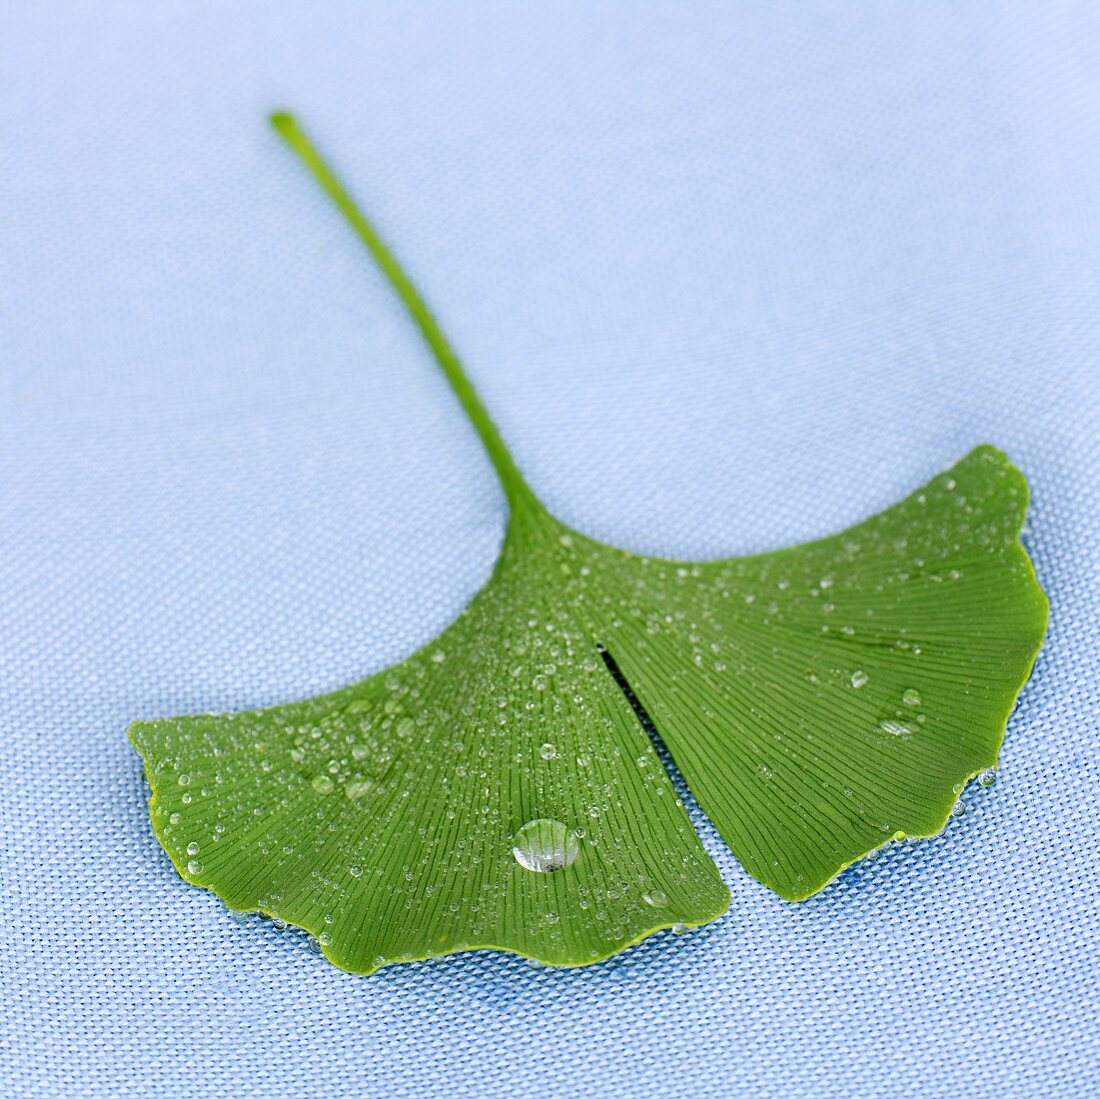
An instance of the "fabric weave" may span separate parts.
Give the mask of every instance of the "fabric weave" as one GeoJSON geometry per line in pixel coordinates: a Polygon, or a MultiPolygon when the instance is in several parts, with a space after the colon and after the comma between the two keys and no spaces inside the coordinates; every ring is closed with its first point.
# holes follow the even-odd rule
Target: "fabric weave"
{"type": "Polygon", "coordinates": [[[1089,1096],[1099,1070],[1097,822],[1100,604],[1100,190],[1100,9],[1083,3],[561,3],[164,3],[5,5],[0,144],[0,1092],[14,1096],[836,1096],[1089,1096]],[[801,905],[785,904],[746,876],[689,798],[695,821],[734,894],[728,915],[699,932],[660,935],[606,963],[573,972],[536,969],[513,957],[479,952],[353,978],[253,918],[236,924],[214,898],[181,882],[151,836],[139,763],[124,734],[132,718],[265,705],[335,688],[394,662],[444,626],[490,573],[505,515],[487,460],[411,326],[352,237],[264,122],[272,107],[292,107],[364,202],[435,308],[531,483],[561,519],[602,540],[646,552],[696,558],[762,550],[830,533],[892,502],[983,440],[998,444],[1028,475],[1034,496],[1026,539],[1053,610],[1048,641],[1008,728],[997,785],[965,793],[966,812],[936,840],[889,850],[801,905]]]}

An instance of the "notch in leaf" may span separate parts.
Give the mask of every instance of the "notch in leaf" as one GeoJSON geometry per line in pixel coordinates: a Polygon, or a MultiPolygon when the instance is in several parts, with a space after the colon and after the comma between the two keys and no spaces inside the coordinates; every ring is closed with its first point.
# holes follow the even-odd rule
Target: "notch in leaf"
{"type": "Polygon", "coordinates": [[[649,715],[699,802],[748,872],[788,900],[804,899],[891,836],[930,836],[942,828],[964,782],[995,763],[1007,718],[1042,641],[1048,607],[1019,538],[1027,497],[1026,481],[998,450],[984,445],[889,510],[835,536],[773,553],[703,563],[649,559],[595,542],[551,517],[529,488],[432,315],[383,242],[289,114],[271,120],[354,229],[405,304],[483,442],[508,498],[508,528],[493,576],[451,626],[404,662],[336,693],[262,711],[136,722],[129,733],[146,766],[155,833],[184,879],[212,890],[234,909],[261,911],[312,931],[330,960],[352,972],[477,947],[500,948],[562,966],[602,959],[660,928],[702,924],[726,910],[730,895],[694,830],[618,676],[649,715]]]}

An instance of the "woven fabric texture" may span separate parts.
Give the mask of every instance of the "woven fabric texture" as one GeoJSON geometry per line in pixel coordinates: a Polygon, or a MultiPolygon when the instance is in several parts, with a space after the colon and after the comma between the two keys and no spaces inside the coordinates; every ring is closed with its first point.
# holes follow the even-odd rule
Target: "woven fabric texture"
{"type": "Polygon", "coordinates": [[[1100,9],[1089,3],[681,3],[118,3],[5,4],[0,15],[0,1089],[7,1096],[787,1097],[1094,1096],[1100,1060],[1097,814],[1100,643],[1100,9]],[[1048,641],[1009,725],[996,786],[965,793],[965,813],[936,840],[886,851],[801,905],[786,904],[747,877],[692,802],[693,818],[734,893],[730,913],[704,930],[662,935],[588,970],[540,970],[506,954],[476,953],[351,977],[256,919],[235,923],[214,897],[181,882],[152,838],[140,765],[124,734],[130,719],[276,703],[335,688],[395,662],[446,624],[490,573],[505,513],[488,463],[423,346],[360,248],[264,122],[272,107],[293,108],[375,216],[440,316],[533,486],[566,522],[621,547],[688,558],[758,551],[832,532],[894,501],[981,441],[999,444],[1027,474],[1034,493],[1026,539],[1053,607],[1048,641]]]}

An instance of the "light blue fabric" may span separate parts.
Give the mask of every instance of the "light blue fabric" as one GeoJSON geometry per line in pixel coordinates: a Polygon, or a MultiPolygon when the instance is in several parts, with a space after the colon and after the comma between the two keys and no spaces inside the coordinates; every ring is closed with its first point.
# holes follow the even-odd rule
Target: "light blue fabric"
{"type": "Polygon", "coordinates": [[[782,1096],[1094,1096],[1098,1068],[1097,676],[1100,671],[1100,8],[1086,3],[459,3],[8,3],[0,13],[0,937],[0,1093],[16,1096],[782,1096]],[[1008,730],[997,786],[965,794],[966,813],[933,842],[890,850],[802,905],[785,904],[746,876],[695,808],[695,821],[734,893],[730,913],[707,930],[657,937],[600,966],[559,973],[487,952],[349,977],[269,926],[234,923],[214,897],[181,882],[151,836],[140,769],[124,731],[133,718],[274,703],[342,686],[399,658],[447,623],[490,572],[505,513],[488,464],[424,349],[360,248],[263,121],[272,106],[293,107],[361,196],[431,300],[534,486],[565,521],[620,546],[687,557],[760,550],[824,534],[886,506],[982,440],[997,443],[1025,470],[1034,491],[1027,541],[1053,605],[1049,638],[1008,730]]]}

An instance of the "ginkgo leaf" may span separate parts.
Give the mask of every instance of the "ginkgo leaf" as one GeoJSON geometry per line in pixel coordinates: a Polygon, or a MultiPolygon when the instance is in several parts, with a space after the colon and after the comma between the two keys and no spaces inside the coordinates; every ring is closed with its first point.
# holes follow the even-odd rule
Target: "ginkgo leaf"
{"type": "Polygon", "coordinates": [[[1045,628],[1047,604],[1019,539],[1027,495],[1025,479],[997,449],[982,446],[904,501],[844,533],[775,553],[700,563],[645,558],[595,542],[551,517],[526,484],[429,311],[390,253],[289,115],[272,121],[345,215],[406,304],[485,445],[507,495],[510,522],[493,576],[450,627],[406,661],[334,694],[260,711],[137,722],[129,734],[145,761],[155,833],[182,875],[239,910],[258,910],[312,931],[329,959],[351,971],[477,947],[506,949],[554,964],[577,965],[603,958],[658,929],[704,923],[726,910],[730,894],[696,835],[639,714],[648,715],[701,806],[749,873],[789,900],[812,895],[847,865],[895,836],[928,836],[941,829],[967,779],[994,765],[1010,709],[1032,666],[1045,628]]]}

